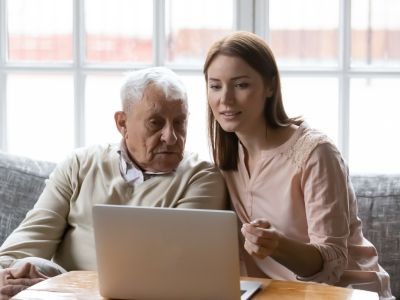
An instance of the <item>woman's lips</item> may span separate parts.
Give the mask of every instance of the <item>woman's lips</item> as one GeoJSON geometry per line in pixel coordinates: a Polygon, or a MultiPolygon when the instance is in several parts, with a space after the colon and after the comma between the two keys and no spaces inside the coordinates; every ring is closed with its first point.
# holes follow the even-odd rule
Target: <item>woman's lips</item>
{"type": "Polygon", "coordinates": [[[241,112],[239,111],[224,111],[220,112],[220,114],[224,119],[229,120],[235,119],[237,116],[241,114],[241,112]]]}

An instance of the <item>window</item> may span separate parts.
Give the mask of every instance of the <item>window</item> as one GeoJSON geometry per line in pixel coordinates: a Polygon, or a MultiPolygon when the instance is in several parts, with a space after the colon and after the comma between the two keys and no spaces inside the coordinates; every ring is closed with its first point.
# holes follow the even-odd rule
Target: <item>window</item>
{"type": "Polygon", "coordinates": [[[202,157],[209,158],[207,136],[205,83],[201,72],[205,53],[213,41],[231,31],[237,29],[252,31],[266,39],[275,54],[281,72],[284,103],[289,116],[303,116],[310,125],[326,132],[338,146],[348,163],[352,173],[400,173],[400,140],[396,136],[400,126],[397,120],[400,110],[400,102],[398,90],[400,73],[400,4],[398,0],[187,0],[0,0],[0,150],[39,159],[58,161],[74,148],[96,143],[118,142],[120,137],[113,124],[113,112],[120,108],[119,89],[121,80],[127,71],[157,65],[169,66],[180,75],[188,89],[190,112],[187,145],[188,150],[199,152],[202,157]]]}
{"type": "Polygon", "coordinates": [[[396,0],[272,0],[266,1],[256,0],[256,32],[268,41],[276,57],[281,72],[284,103],[288,113],[292,116],[302,115],[311,126],[323,130],[337,144],[348,164],[351,173],[400,173],[400,140],[397,136],[400,129],[399,119],[400,109],[399,85],[400,78],[400,2],[396,0]]]}
{"type": "Polygon", "coordinates": [[[72,33],[73,29],[72,16],[72,4],[71,0],[61,0],[56,2],[49,0],[36,0],[32,1],[16,0],[4,2],[6,10],[6,30],[4,38],[7,38],[6,58],[10,63],[29,62],[71,62],[73,59],[73,44],[72,33]]]}
{"type": "Polygon", "coordinates": [[[152,1],[131,0],[84,0],[83,26],[84,32],[84,60],[88,63],[98,63],[103,64],[107,63],[140,64],[148,65],[152,64],[152,53],[155,45],[152,38],[153,28],[153,5],[152,1]]]}
{"type": "Polygon", "coordinates": [[[216,39],[236,28],[236,3],[232,0],[215,1],[211,0],[156,0],[152,1],[132,0],[0,0],[0,90],[1,132],[0,149],[38,159],[58,161],[64,158],[73,148],[97,143],[118,142],[121,138],[114,125],[113,112],[120,109],[119,89],[122,79],[128,71],[155,65],[166,65],[178,73],[188,88],[190,112],[187,145],[188,150],[199,152],[205,158],[209,158],[206,128],[206,108],[205,85],[201,70],[204,57],[209,45],[216,39]],[[208,13],[214,14],[209,18],[203,18],[208,13]]]}

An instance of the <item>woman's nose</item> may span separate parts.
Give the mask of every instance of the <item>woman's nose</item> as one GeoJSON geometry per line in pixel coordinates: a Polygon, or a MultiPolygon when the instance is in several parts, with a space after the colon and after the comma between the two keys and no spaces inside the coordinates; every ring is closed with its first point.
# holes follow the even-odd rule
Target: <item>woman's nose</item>
{"type": "Polygon", "coordinates": [[[228,87],[223,89],[222,88],[221,93],[220,102],[223,104],[229,104],[233,102],[234,100],[234,96],[232,90],[228,87]]]}

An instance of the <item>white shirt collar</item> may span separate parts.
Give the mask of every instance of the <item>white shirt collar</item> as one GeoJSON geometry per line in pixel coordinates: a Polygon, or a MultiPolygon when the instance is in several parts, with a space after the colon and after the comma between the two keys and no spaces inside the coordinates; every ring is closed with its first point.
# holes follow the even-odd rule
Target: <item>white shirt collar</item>
{"type": "Polygon", "coordinates": [[[154,176],[165,175],[173,172],[156,172],[142,171],[136,164],[136,163],[131,160],[128,154],[128,151],[124,139],[122,139],[120,143],[120,147],[118,151],[120,155],[119,166],[121,175],[125,180],[128,183],[133,186],[138,185],[142,183],[146,180],[154,176]]]}

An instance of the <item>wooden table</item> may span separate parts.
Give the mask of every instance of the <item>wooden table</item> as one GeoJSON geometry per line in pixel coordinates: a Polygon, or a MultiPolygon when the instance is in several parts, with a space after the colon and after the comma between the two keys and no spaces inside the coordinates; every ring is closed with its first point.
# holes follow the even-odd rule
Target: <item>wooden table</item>
{"type": "MultiPolygon", "coordinates": [[[[88,271],[73,271],[49,279],[35,285],[21,292],[11,299],[18,300],[30,300],[34,299],[59,300],[81,300],[85,299],[94,300],[100,300],[105,299],[100,296],[98,289],[98,281],[96,272],[88,271]]],[[[376,293],[337,287],[321,284],[296,282],[244,277],[241,279],[261,281],[263,285],[262,289],[251,299],[257,300],[268,299],[266,300],[305,299],[318,299],[353,300],[358,299],[360,300],[379,299],[376,293]]]]}

